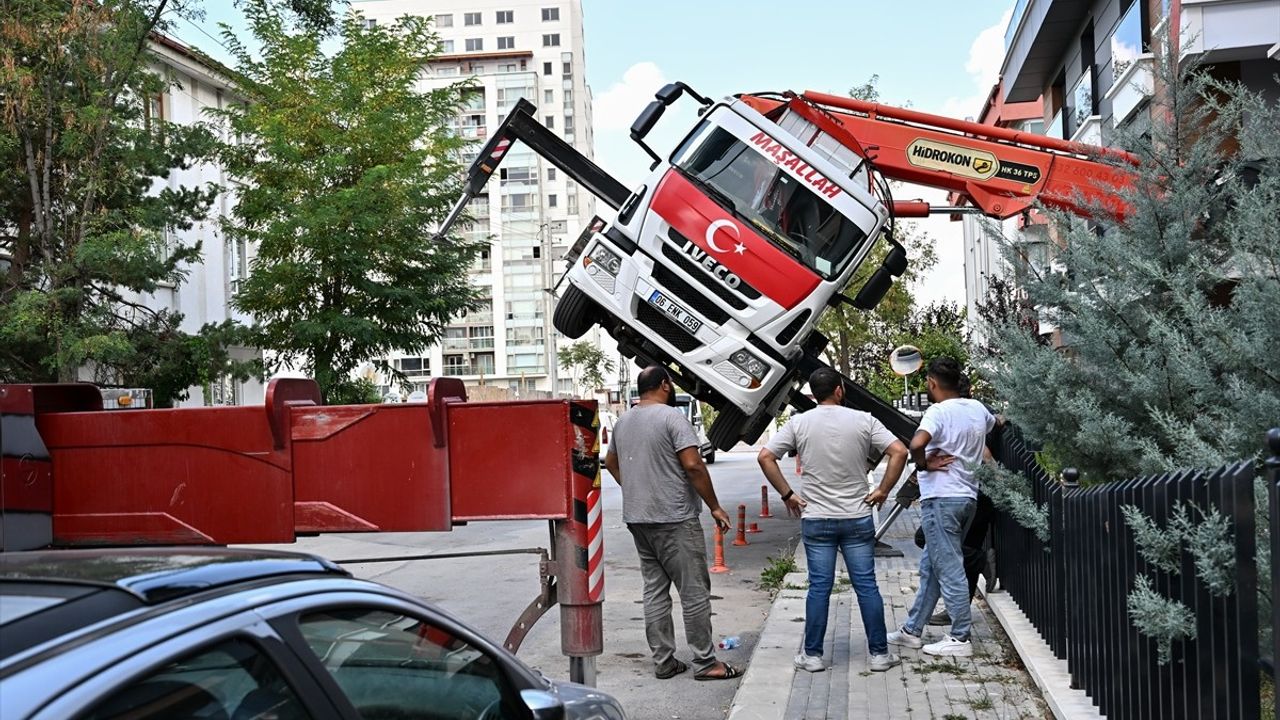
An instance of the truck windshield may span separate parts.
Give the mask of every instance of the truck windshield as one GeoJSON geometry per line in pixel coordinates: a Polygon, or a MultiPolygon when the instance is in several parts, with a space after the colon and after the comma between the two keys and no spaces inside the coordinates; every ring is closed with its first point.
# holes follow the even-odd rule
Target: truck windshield
{"type": "Polygon", "coordinates": [[[706,190],[708,195],[754,227],[765,237],[824,278],[830,280],[840,274],[866,238],[865,232],[828,202],[755,149],[724,129],[705,122],[676,153],[675,167],[706,190]]]}

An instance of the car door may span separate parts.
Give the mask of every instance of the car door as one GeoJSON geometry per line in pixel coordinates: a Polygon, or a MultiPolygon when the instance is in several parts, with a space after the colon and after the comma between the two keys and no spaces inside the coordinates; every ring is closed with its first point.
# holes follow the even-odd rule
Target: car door
{"type": "Polygon", "coordinates": [[[271,624],[287,641],[346,715],[367,720],[493,720],[532,717],[519,692],[533,686],[527,671],[515,666],[505,653],[452,620],[421,607],[371,593],[361,597],[345,593],[341,596],[323,597],[271,618],[271,624]]]}

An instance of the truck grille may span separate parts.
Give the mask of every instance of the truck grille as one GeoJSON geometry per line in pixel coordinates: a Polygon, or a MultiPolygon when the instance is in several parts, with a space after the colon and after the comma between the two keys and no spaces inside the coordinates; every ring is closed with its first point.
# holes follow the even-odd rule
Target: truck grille
{"type": "Polygon", "coordinates": [[[637,319],[682,352],[690,352],[701,346],[700,342],[672,320],[646,302],[642,301],[638,304],[637,319]]]}
{"type": "Polygon", "coordinates": [[[711,299],[697,290],[661,264],[655,264],[653,275],[655,281],[669,292],[673,298],[686,305],[716,325],[723,325],[729,318],[728,313],[711,299]]]}

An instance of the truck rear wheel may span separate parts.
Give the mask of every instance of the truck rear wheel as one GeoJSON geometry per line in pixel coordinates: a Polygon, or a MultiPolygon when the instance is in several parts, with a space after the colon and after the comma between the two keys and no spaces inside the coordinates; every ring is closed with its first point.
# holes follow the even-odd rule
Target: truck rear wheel
{"type": "Polygon", "coordinates": [[[710,441],[718,450],[729,451],[738,443],[748,419],[746,415],[734,405],[726,403],[719,411],[708,433],[710,441]]]}
{"type": "Polygon", "coordinates": [[[596,304],[581,290],[577,286],[569,285],[560,299],[555,308],[553,316],[553,324],[555,329],[567,337],[573,339],[581,338],[595,323],[595,316],[596,304]]]}

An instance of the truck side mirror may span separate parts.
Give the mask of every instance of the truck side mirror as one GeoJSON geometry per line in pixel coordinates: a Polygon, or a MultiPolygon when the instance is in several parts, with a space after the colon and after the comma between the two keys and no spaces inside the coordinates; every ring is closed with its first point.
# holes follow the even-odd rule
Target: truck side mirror
{"type": "Polygon", "coordinates": [[[888,270],[891,275],[895,277],[899,277],[903,275],[907,269],[908,263],[907,253],[904,247],[893,240],[893,246],[882,263],[882,267],[888,270]]]}
{"type": "Polygon", "coordinates": [[[655,97],[664,105],[669,105],[675,102],[681,96],[683,89],[680,83],[668,83],[655,93],[655,97]]]}
{"type": "Polygon", "coordinates": [[[630,137],[654,160],[649,169],[655,168],[661,161],[659,156],[642,140],[661,117],[665,111],[666,106],[659,100],[654,100],[646,107],[632,124],[630,130],[630,137]]]}
{"type": "Polygon", "coordinates": [[[860,290],[852,303],[855,307],[865,310],[872,310],[881,302],[893,284],[893,274],[883,265],[876,270],[868,281],[860,290]]]}
{"type": "Polygon", "coordinates": [[[630,135],[631,139],[638,141],[642,140],[662,116],[665,111],[666,105],[660,101],[656,100],[649,103],[633,123],[630,129],[630,135]]]}

